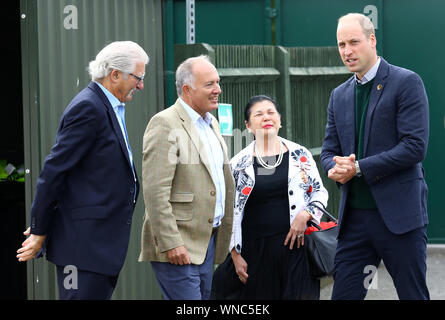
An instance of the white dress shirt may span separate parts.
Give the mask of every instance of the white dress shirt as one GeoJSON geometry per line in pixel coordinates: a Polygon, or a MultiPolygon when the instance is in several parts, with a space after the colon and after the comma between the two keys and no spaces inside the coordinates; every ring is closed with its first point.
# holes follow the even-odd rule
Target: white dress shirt
{"type": "Polygon", "coordinates": [[[225,199],[225,182],[223,169],[224,159],[223,151],[220,143],[211,126],[212,118],[207,112],[204,117],[202,117],[179,97],[180,104],[184,107],[192,122],[195,126],[199,134],[200,139],[205,148],[209,161],[209,165],[211,169],[211,175],[216,188],[216,199],[215,212],[213,224],[214,228],[219,226],[224,215],[225,199]]]}

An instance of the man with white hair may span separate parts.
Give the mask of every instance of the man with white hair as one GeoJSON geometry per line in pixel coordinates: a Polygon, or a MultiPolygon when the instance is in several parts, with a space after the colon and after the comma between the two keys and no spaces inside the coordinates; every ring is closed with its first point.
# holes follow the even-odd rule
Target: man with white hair
{"type": "Polygon", "coordinates": [[[139,189],[139,184],[133,161],[132,153],[126,130],[124,114],[124,104],[132,99],[134,93],[138,90],[142,90],[146,64],[149,60],[148,55],[138,44],[130,41],[119,41],[110,44],[103,48],[89,65],[89,72],[93,81],[72,100],[61,117],[56,137],[56,141],[45,161],[37,183],[35,196],[31,210],[31,225],[25,233],[28,237],[17,252],[18,261],[26,261],[40,255],[42,247],[46,250],[47,259],[56,265],[59,294],[59,299],[110,299],[113,292],[127,253],[132,217],[139,189]]]}

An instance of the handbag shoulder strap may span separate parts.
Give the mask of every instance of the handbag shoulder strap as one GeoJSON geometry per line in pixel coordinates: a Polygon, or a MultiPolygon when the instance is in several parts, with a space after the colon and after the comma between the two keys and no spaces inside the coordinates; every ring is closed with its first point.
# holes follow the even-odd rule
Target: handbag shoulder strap
{"type": "Polygon", "coordinates": [[[325,209],[324,204],[317,200],[314,201],[310,202],[309,205],[315,207],[321,211],[328,216],[328,218],[336,223],[338,223],[338,220],[334,217],[325,209]],[[319,204],[316,204],[317,203],[319,204]]]}

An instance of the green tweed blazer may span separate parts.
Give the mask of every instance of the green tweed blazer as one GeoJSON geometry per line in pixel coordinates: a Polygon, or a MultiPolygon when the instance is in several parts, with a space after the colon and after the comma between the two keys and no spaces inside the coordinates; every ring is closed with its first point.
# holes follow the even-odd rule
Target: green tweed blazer
{"type": "MultiPolygon", "coordinates": [[[[147,126],[143,139],[142,183],[145,206],[145,212],[142,230],[140,261],[157,261],[168,262],[166,251],[182,245],[189,251],[192,264],[202,264],[205,258],[212,231],[214,212],[216,201],[216,188],[213,181],[205,148],[200,139],[199,134],[186,111],[177,99],[175,104],[152,117],[147,126]]],[[[224,157],[224,172],[226,192],[224,217],[216,235],[215,264],[221,263],[228,253],[232,230],[234,195],[234,182],[227,156],[227,147],[220,133],[219,123],[212,115],[212,127],[223,149],[224,157]]]]}

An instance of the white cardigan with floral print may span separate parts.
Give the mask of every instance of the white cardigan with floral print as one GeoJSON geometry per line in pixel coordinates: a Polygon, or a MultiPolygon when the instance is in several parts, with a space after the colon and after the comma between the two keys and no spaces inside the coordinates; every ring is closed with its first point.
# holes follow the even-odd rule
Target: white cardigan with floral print
{"type": "MultiPolygon", "coordinates": [[[[314,222],[319,223],[323,214],[320,210],[310,205],[311,201],[320,201],[326,208],[328,199],[328,192],[324,187],[315,162],[310,152],[304,147],[298,144],[280,137],[279,138],[288,148],[289,155],[288,188],[290,223],[291,224],[298,213],[306,209],[312,216],[314,222]]],[[[255,184],[255,177],[253,165],[253,153],[255,141],[250,144],[231,159],[230,164],[236,187],[234,209],[234,214],[232,234],[229,252],[234,248],[240,253],[242,248],[242,234],[241,225],[243,217],[245,205],[252,190],[255,184]]]]}

